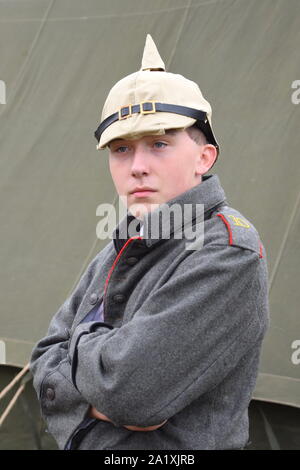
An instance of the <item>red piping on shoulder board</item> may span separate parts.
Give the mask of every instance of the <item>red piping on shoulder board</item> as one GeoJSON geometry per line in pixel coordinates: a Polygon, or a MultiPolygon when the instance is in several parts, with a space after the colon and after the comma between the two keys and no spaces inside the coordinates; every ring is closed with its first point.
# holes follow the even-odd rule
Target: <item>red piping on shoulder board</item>
{"type": "MultiPolygon", "coordinates": [[[[233,240],[231,228],[229,223],[223,214],[217,213],[219,214],[215,214],[218,216],[222,219],[228,230],[229,234],[229,245],[231,245],[233,244],[233,240]]],[[[261,242],[259,242],[259,257],[262,258],[263,258],[263,247],[261,242]]]]}
{"type": "Polygon", "coordinates": [[[263,246],[261,242],[260,243],[260,258],[263,258],[263,246]]]}
{"type": "Polygon", "coordinates": [[[123,252],[129,243],[133,240],[138,239],[142,240],[142,237],[138,236],[136,237],[132,237],[129,239],[127,241],[122,248],[116,258],[108,274],[105,284],[104,295],[105,295],[107,288],[108,283],[114,269],[123,252]]]}
{"type": "Polygon", "coordinates": [[[233,243],[232,233],[231,228],[229,223],[223,214],[217,213],[219,214],[215,214],[218,216],[222,219],[228,230],[229,234],[229,245],[232,245],[233,243]]]}

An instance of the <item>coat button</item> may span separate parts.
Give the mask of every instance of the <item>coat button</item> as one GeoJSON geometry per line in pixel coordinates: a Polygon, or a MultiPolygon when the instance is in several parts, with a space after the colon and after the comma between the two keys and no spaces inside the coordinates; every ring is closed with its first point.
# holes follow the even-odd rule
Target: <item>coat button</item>
{"type": "Polygon", "coordinates": [[[124,302],[125,300],[125,296],[122,294],[118,294],[113,297],[113,298],[115,302],[120,303],[124,302]]]}
{"type": "Polygon", "coordinates": [[[90,297],[90,303],[92,304],[96,304],[98,300],[98,295],[96,293],[92,293],[90,297]]]}
{"type": "Polygon", "coordinates": [[[127,264],[131,265],[135,265],[138,261],[138,258],[133,257],[129,257],[129,259],[128,257],[126,261],[127,263],[127,264]]]}
{"type": "Polygon", "coordinates": [[[46,398],[51,401],[53,401],[55,397],[55,392],[53,388],[47,388],[46,393],[46,398]]]}

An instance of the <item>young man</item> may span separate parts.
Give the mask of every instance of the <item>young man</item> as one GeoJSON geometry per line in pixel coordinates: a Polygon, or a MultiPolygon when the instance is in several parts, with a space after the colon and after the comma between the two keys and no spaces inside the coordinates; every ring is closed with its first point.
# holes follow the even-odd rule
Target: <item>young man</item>
{"type": "Polygon", "coordinates": [[[111,174],[118,193],[126,203],[128,212],[115,229],[113,239],[92,261],[72,294],[61,307],[52,320],[47,335],[35,347],[32,354],[31,367],[44,418],[61,449],[243,449],[249,438],[248,407],[256,382],[262,343],[269,322],[266,254],[255,227],[236,210],[228,206],[225,194],[217,175],[206,175],[217,159],[219,148],[211,127],[211,108],[196,84],[181,76],[165,72],[163,63],[152,40],[148,34],[141,70],[119,81],[111,90],[104,106],[101,123],[95,133],[99,149],[108,147],[111,174]],[[195,243],[187,244],[189,231],[184,228],[192,228],[198,235],[195,243]],[[166,217],[175,206],[184,217],[166,217]],[[132,235],[132,222],[137,230],[132,235]],[[204,209],[200,214],[197,209],[199,205],[204,209]]]}

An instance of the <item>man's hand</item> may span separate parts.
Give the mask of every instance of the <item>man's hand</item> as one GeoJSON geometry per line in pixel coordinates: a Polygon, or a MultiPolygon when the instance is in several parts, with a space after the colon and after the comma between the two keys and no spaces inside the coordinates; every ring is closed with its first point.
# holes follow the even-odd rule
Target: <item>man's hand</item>
{"type": "MultiPolygon", "coordinates": [[[[164,425],[167,421],[168,420],[166,420],[161,423],[157,425],[154,425],[146,427],[140,427],[129,425],[124,425],[125,428],[132,431],[152,431],[157,429],[164,425]]],[[[89,412],[89,416],[98,419],[109,422],[112,422],[107,416],[100,412],[94,407],[91,406],[89,412]]]]}

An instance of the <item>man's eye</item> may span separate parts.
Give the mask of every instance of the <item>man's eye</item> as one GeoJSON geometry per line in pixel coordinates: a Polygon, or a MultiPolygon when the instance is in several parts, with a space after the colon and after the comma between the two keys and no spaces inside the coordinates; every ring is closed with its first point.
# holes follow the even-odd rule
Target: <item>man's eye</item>
{"type": "Polygon", "coordinates": [[[167,146],[168,145],[164,142],[158,141],[154,143],[154,146],[157,148],[163,148],[167,146]]]}
{"type": "Polygon", "coordinates": [[[123,146],[119,146],[121,147],[117,147],[114,151],[114,152],[121,153],[125,153],[128,148],[129,147],[123,146]]]}

